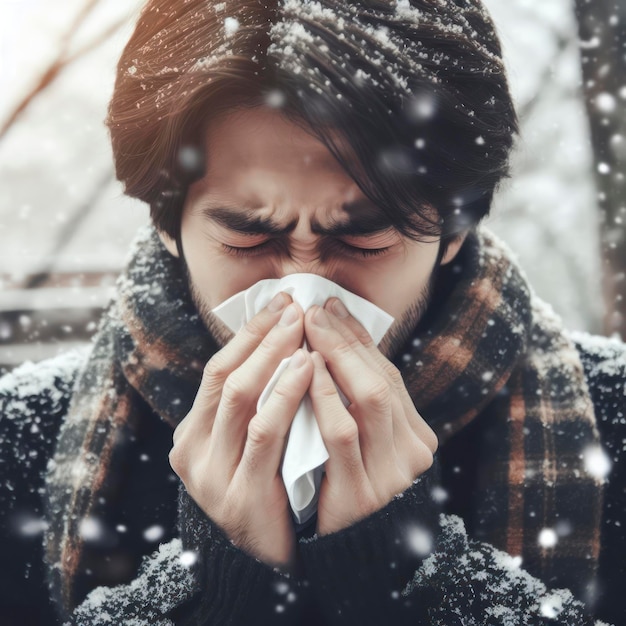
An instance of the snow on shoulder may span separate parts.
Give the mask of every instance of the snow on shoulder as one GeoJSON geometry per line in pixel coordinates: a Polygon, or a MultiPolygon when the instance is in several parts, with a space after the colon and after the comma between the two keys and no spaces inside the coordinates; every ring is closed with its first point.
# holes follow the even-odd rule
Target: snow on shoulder
{"type": "Polygon", "coordinates": [[[63,402],[79,370],[85,362],[90,348],[86,347],[82,349],[75,349],[49,359],[37,363],[27,362],[18,367],[0,378],[0,415],[5,416],[10,419],[20,415],[27,416],[30,412],[29,408],[33,399],[45,397],[51,404],[52,411],[63,402]]]}

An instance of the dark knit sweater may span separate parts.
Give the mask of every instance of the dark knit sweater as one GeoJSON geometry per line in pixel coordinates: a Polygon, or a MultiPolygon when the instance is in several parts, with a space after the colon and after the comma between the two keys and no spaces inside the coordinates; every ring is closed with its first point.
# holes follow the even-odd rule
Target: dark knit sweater
{"type": "MultiPolygon", "coordinates": [[[[121,484],[114,485],[84,535],[97,546],[99,555],[81,582],[83,595],[100,586],[76,612],[75,624],[127,623],[150,624],[412,624],[588,624],[593,616],[616,625],[626,623],[626,598],[622,588],[626,579],[626,484],[623,454],[626,447],[626,348],[622,343],[578,334],[576,339],[593,399],[602,440],[613,462],[605,495],[598,587],[588,595],[585,610],[566,593],[549,591],[493,547],[475,540],[471,510],[473,481],[479,461],[473,442],[485,437],[489,412],[440,449],[441,486],[435,494],[445,494],[444,511],[462,517],[466,527],[455,517],[434,518],[430,472],[382,510],[343,531],[318,539],[305,529],[300,536],[303,576],[287,578],[240,551],[208,520],[182,490],[168,463],[167,454],[171,446],[171,429],[158,419],[145,419],[126,446],[121,484]],[[418,525],[414,552],[401,545],[409,521],[418,525]],[[431,555],[421,561],[420,540],[437,539],[431,555]],[[187,520],[183,528],[176,529],[177,498],[187,520]],[[413,587],[420,587],[420,606],[411,606],[411,577],[413,587]],[[202,579],[205,590],[193,588],[202,579]],[[150,555],[137,572],[143,555],[150,555]]],[[[86,355],[77,352],[35,365],[27,365],[0,379],[0,555],[0,625],[50,625],[59,623],[47,591],[41,537],[45,525],[41,503],[46,467],[71,396],[72,384],[86,355]]]]}

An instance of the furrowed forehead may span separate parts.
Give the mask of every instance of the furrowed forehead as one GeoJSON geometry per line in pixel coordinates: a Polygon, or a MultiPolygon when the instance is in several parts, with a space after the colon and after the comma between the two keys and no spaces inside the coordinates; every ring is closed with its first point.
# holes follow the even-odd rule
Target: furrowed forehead
{"type": "MultiPolygon", "coordinates": [[[[391,227],[389,219],[366,199],[360,199],[356,201],[344,204],[340,213],[323,221],[313,217],[310,226],[313,233],[325,236],[358,235],[363,235],[381,232],[391,227]]],[[[201,211],[205,217],[220,226],[244,234],[265,234],[273,236],[282,236],[291,233],[296,227],[302,217],[285,221],[273,216],[264,215],[259,209],[247,208],[219,207],[206,207],[201,211]]]]}

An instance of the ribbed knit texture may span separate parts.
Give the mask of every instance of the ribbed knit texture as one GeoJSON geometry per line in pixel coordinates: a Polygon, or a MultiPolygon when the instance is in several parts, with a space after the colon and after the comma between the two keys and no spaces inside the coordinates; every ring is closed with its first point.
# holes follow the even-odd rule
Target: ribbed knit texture
{"type": "Polygon", "coordinates": [[[296,623],[302,599],[297,602],[285,602],[286,598],[290,593],[299,592],[297,581],[249,555],[233,545],[223,532],[201,510],[181,486],[179,500],[179,528],[184,549],[193,553],[197,559],[192,569],[201,587],[190,606],[184,608],[183,614],[175,622],[181,626],[197,626],[218,624],[222,626],[235,626],[250,624],[285,626],[296,623]]]}
{"type": "Polygon", "coordinates": [[[339,532],[299,541],[306,578],[319,605],[324,608],[324,616],[327,624],[342,624],[381,625],[387,623],[396,626],[419,623],[418,617],[425,614],[423,610],[429,603],[425,593],[421,594],[422,607],[403,597],[402,593],[425,557],[430,553],[438,535],[438,507],[431,497],[431,469],[402,494],[396,497],[382,510],[339,532]]]}

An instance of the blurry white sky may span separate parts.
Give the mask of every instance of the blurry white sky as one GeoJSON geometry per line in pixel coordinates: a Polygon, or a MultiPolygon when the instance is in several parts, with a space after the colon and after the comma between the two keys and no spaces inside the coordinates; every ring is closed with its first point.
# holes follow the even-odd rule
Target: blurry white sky
{"type": "MultiPolygon", "coordinates": [[[[67,52],[71,55],[87,45],[121,19],[126,22],[107,41],[68,66],[41,97],[35,99],[8,134],[0,142],[0,185],[4,191],[0,198],[0,273],[9,272],[16,278],[50,266],[57,271],[92,271],[118,269],[136,226],[146,220],[147,208],[123,197],[121,188],[113,179],[91,204],[88,216],[59,255],[56,244],[59,234],[68,228],[79,213],[84,217],[85,206],[107,176],[112,177],[112,163],[108,138],[103,122],[113,83],[117,59],[131,31],[138,9],[136,3],[120,0],[105,0],[97,3],[94,11],[76,33],[67,52]]],[[[62,6],[37,0],[22,0],[8,3],[4,0],[0,22],[2,45],[0,123],[32,87],[58,53],[62,39],[88,0],[64,0],[62,6]]]]}
{"type": "MultiPolygon", "coordinates": [[[[88,4],[88,0],[66,0],[56,3],[51,3],[44,0],[1,0],[0,7],[0,91],[3,95],[0,104],[0,116],[4,117],[8,108],[24,95],[58,51],[63,36],[84,7],[88,4]]],[[[132,16],[137,15],[139,2],[131,0],[107,0],[99,2],[73,38],[73,44],[67,52],[71,54],[90,42],[108,27],[124,17],[128,17],[128,26],[122,30],[122,36],[116,49],[120,50],[132,27],[132,16]]],[[[100,90],[110,91],[110,84],[99,75],[83,87],[95,87],[100,90]]],[[[114,61],[115,53],[110,58],[114,61]]]]}

